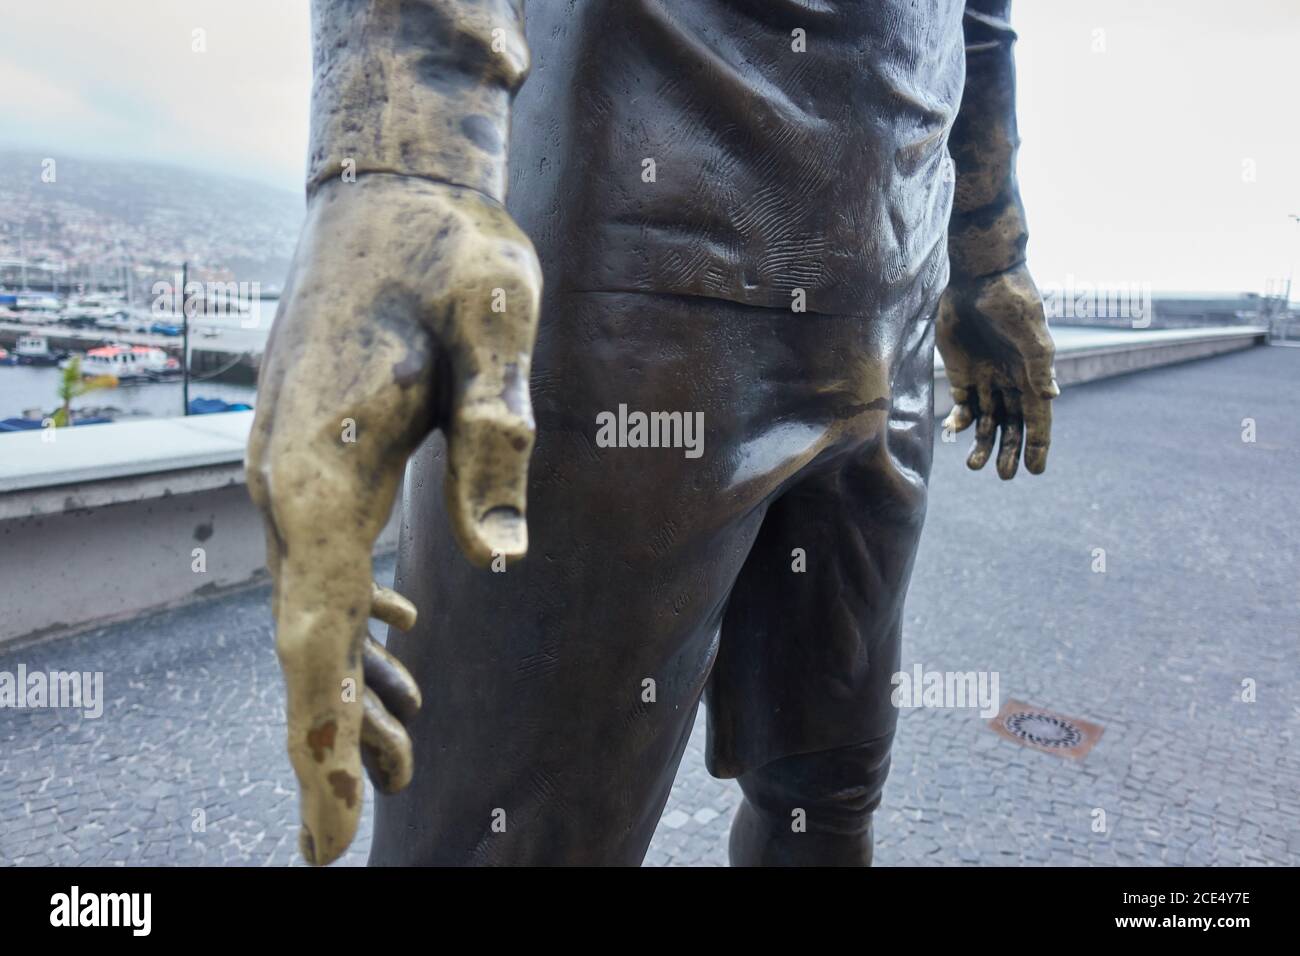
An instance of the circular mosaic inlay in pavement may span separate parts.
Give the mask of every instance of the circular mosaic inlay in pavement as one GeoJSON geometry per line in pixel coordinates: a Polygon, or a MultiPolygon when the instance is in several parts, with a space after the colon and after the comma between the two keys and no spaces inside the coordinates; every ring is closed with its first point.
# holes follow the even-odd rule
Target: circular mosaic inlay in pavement
{"type": "Polygon", "coordinates": [[[1056,748],[1070,748],[1080,743],[1083,737],[1082,732],[1071,722],[1051,715],[1028,712],[1016,712],[1007,716],[1004,724],[1010,733],[1035,745],[1056,748]]]}

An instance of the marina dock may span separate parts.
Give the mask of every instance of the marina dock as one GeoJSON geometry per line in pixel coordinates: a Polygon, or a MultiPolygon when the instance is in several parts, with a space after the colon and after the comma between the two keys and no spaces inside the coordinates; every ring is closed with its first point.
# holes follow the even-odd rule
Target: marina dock
{"type": "MultiPolygon", "coordinates": [[[[191,324],[190,343],[190,368],[196,375],[219,371],[218,380],[235,384],[254,384],[267,337],[267,329],[241,327],[238,320],[225,320],[220,324],[198,320],[191,324]],[[205,328],[218,329],[218,337],[208,337],[202,333],[205,328]]],[[[39,336],[45,338],[52,350],[81,352],[113,342],[156,347],[179,356],[182,348],[182,337],[154,333],[128,332],[99,328],[74,328],[59,324],[39,325],[14,322],[0,322],[0,347],[13,348],[21,336],[39,336]]]]}

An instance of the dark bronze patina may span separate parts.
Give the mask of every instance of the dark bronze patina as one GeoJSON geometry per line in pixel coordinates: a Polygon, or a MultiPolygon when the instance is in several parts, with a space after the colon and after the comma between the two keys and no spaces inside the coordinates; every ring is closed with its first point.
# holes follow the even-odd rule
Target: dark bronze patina
{"type": "Polygon", "coordinates": [[[957,403],[948,424],[977,427],[971,467],[984,466],[1000,429],[999,475],[1044,469],[1050,430],[1052,348],[1038,294],[1024,267],[1025,225],[1015,179],[1014,87],[1008,0],[530,0],[526,29],[522,0],[315,0],[315,75],[307,217],[265,363],[248,462],[249,489],[266,516],[278,650],[288,686],[288,749],[302,789],[303,855],[324,864],[345,851],[358,826],[362,764],[379,788],[372,863],[638,863],[656,826],[701,699],[708,698],[710,770],[738,780],[746,796],[731,829],[736,864],[866,863],[897,715],[890,702],[905,594],[924,515],[933,436],[932,359],[936,335],[957,403]],[[409,460],[396,590],[371,584],[370,554],[409,460]],[[704,424],[698,448],[628,437],[634,412],[704,424]],[[621,446],[598,438],[598,421],[618,415],[621,446]],[[370,616],[393,626],[386,649],[367,634],[370,616]]]}

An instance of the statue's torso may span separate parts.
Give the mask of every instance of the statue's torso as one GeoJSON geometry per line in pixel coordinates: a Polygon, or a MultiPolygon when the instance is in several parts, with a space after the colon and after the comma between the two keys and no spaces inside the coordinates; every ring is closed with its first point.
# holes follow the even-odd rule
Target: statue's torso
{"type": "Polygon", "coordinates": [[[965,71],[960,0],[529,0],[527,11],[533,69],[517,101],[512,125],[510,207],[538,246],[551,290],[635,290],[711,296],[759,306],[791,308],[795,290],[804,290],[807,311],[871,314],[904,313],[947,268],[943,241],[952,200],[945,143],[960,100],[965,71]]]}

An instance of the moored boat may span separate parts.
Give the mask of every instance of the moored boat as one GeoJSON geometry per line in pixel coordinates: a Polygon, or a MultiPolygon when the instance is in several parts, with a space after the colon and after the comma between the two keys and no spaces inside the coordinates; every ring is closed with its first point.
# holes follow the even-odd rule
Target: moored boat
{"type": "Polygon", "coordinates": [[[65,355],[50,350],[47,337],[36,335],[29,335],[19,337],[14,351],[17,364],[39,366],[52,366],[57,364],[65,355]]]}
{"type": "Polygon", "coordinates": [[[180,373],[180,365],[177,359],[168,356],[164,350],[156,347],[119,344],[111,344],[89,350],[82,362],[81,369],[85,377],[111,376],[119,380],[163,378],[180,373]]]}

